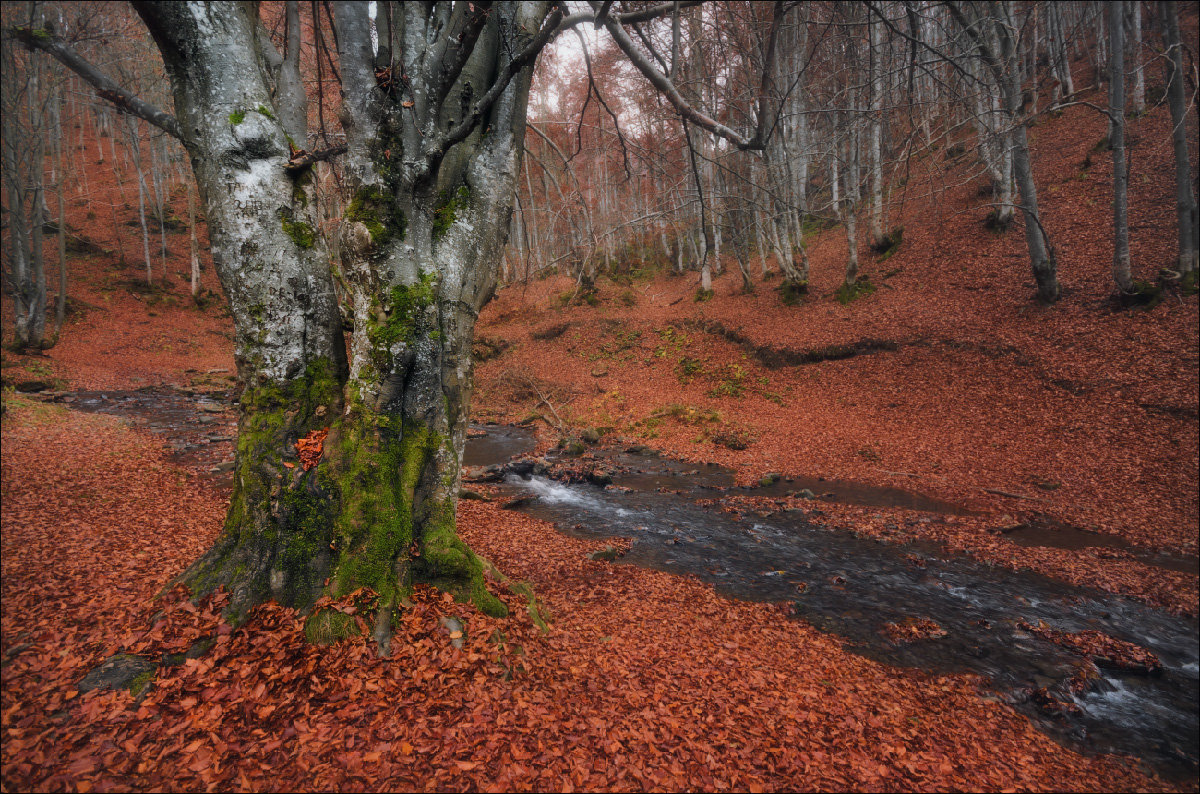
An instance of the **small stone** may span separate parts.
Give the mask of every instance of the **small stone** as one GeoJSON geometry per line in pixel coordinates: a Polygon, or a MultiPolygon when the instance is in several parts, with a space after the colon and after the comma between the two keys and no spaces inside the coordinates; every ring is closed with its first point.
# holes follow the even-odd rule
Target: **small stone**
{"type": "Polygon", "coordinates": [[[99,666],[90,671],[77,685],[77,689],[82,693],[98,689],[113,689],[130,688],[138,678],[153,674],[157,666],[153,661],[131,654],[117,654],[107,659],[99,666]]]}
{"type": "Polygon", "coordinates": [[[613,480],[612,476],[609,472],[602,470],[594,470],[588,474],[588,480],[594,484],[600,486],[606,486],[612,484],[613,480]]]}
{"type": "Polygon", "coordinates": [[[780,480],[782,475],[780,473],[772,472],[763,475],[759,482],[760,487],[768,487],[775,484],[780,480]]]}
{"type": "Polygon", "coordinates": [[[588,428],[583,430],[580,436],[582,440],[588,444],[597,444],[600,440],[600,433],[596,430],[592,428],[588,428]]]}
{"type": "Polygon", "coordinates": [[[795,493],[796,497],[808,500],[812,500],[816,499],[816,494],[809,489],[801,489],[795,493]]]}
{"type": "Polygon", "coordinates": [[[607,368],[602,367],[598,367],[593,369],[591,373],[592,377],[602,377],[607,376],[608,372],[607,368]]]}
{"type": "Polygon", "coordinates": [[[480,492],[468,489],[460,489],[459,498],[466,500],[482,501],[486,502],[490,500],[480,492]]]}
{"type": "Polygon", "coordinates": [[[465,626],[459,619],[452,617],[443,617],[439,620],[441,627],[449,634],[451,645],[457,649],[464,648],[464,642],[465,626]]]}

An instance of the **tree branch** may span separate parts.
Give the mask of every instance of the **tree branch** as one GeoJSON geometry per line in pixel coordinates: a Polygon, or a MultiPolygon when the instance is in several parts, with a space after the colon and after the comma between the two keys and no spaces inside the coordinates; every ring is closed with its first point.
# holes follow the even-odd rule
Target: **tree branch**
{"type": "Polygon", "coordinates": [[[28,48],[41,50],[52,56],[95,88],[97,95],[111,103],[120,110],[143,120],[159,128],[177,139],[184,140],[182,129],[174,117],[142,100],[118,84],[82,57],[63,40],[45,30],[23,27],[8,29],[8,34],[28,48]]]}
{"type": "Polygon", "coordinates": [[[287,172],[295,173],[302,171],[318,162],[329,160],[336,156],[346,153],[348,149],[346,143],[337,145],[311,152],[301,150],[291,157],[286,167],[287,172]]]}

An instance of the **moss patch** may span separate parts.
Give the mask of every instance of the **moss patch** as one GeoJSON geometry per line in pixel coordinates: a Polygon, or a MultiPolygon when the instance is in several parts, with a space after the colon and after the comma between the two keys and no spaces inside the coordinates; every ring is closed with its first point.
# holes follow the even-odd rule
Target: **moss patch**
{"type": "Polygon", "coordinates": [[[352,199],[344,214],[346,220],[362,223],[368,230],[373,244],[378,247],[392,240],[403,240],[406,232],[406,217],[396,206],[395,199],[378,186],[371,186],[359,190],[352,199]]]}
{"type": "Polygon", "coordinates": [[[839,303],[846,305],[859,298],[874,293],[876,288],[867,277],[863,276],[858,279],[854,284],[849,284],[843,283],[835,293],[835,297],[839,303]]]}
{"type": "Polygon", "coordinates": [[[788,306],[792,306],[800,304],[808,294],[808,283],[804,281],[799,282],[788,280],[784,280],[777,289],[781,302],[788,306]]]}
{"type": "Polygon", "coordinates": [[[320,609],[308,617],[304,625],[305,638],[311,643],[325,645],[333,644],[341,640],[357,636],[361,633],[353,616],[331,609],[320,609]]]}
{"type": "Polygon", "coordinates": [[[235,110],[228,115],[228,119],[231,124],[235,126],[240,125],[245,119],[245,110],[235,110]]]}
{"type": "Polygon", "coordinates": [[[469,206],[470,192],[467,186],[463,185],[453,192],[444,190],[440,193],[438,202],[435,207],[432,228],[433,239],[438,240],[447,233],[457,218],[457,213],[469,206]]]}
{"type": "Polygon", "coordinates": [[[281,208],[279,212],[282,229],[300,249],[311,249],[315,246],[316,236],[313,227],[304,221],[296,220],[290,208],[281,208]]]}

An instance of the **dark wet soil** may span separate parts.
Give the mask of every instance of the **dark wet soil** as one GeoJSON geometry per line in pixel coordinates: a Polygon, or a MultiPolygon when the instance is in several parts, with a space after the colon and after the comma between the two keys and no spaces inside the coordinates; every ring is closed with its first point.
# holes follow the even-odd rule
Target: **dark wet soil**
{"type": "MultiPolygon", "coordinates": [[[[591,454],[611,471],[613,488],[530,476],[527,463],[498,487],[519,502],[519,509],[554,522],[564,532],[590,538],[629,537],[633,542],[624,562],[702,578],[733,598],[783,603],[786,612],[845,638],[854,650],[886,663],[929,670],[975,672],[987,678],[999,696],[1027,714],[1052,736],[1084,749],[1132,754],[1166,777],[1195,777],[1197,768],[1200,654],[1198,625],[1126,599],[1067,585],[1044,577],[986,566],[931,546],[886,544],[823,528],[820,499],[954,515],[965,511],[954,505],[909,492],[810,478],[780,479],[755,488],[735,488],[731,470],[670,460],[644,450],[594,449],[591,454]],[[1086,664],[1083,659],[1020,628],[1021,621],[1073,632],[1094,629],[1154,651],[1163,662],[1161,676],[1133,675],[1104,668],[1080,695],[1070,691],[1069,680],[1086,664]],[[812,507],[748,519],[696,502],[729,493],[769,496],[804,495],[812,507]],[[926,638],[897,643],[892,627],[908,627],[925,619],[937,628],[926,638]],[[1067,710],[1047,708],[1046,697],[1065,705],[1067,710]]],[[[174,460],[210,478],[227,477],[232,466],[235,419],[228,397],[149,389],[132,392],[83,392],[45,396],[76,409],[125,416],[164,438],[174,460]]],[[[535,435],[526,428],[485,425],[472,427],[464,457],[466,467],[496,467],[535,448],[535,435]]],[[[1073,548],[1101,545],[1142,556],[1107,537],[1042,521],[1010,533],[1015,542],[1073,548]]]]}

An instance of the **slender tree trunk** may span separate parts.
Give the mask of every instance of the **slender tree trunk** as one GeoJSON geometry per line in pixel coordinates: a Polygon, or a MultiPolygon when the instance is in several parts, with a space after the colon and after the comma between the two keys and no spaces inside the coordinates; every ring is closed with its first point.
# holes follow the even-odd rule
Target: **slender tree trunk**
{"type": "Polygon", "coordinates": [[[870,90],[869,149],[868,153],[871,199],[868,232],[872,246],[878,250],[886,249],[888,238],[883,226],[882,145],[882,64],[883,52],[881,26],[873,13],[869,22],[870,50],[868,54],[870,66],[869,84],[870,90]]]}
{"type": "Polygon", "coordinates": [[[1200,249],[1200,221],[1197,210],[1197,202],[1191,178],[1187,113],[1188,107],[1183,64],[1183,51],[1178,22],[1178,3],[1164,0],[1159,7],[1163,37],[1167,50],[1167,98],[1172,120],[1172,140],[1174,153],[1178,242],[1178,270],[1182,282],[1194,287],[1200,249]]]}
{"type": "Polygon", "coordinates": [[[1131,91],[1131,98],[1132,112],[1139,116],[1145,114],[1145,72],[1142,54],[1142,7],[1141,0],[1129,0],[1131,15],[1130,24],[1132,37],[1131,44],[1131,55],[1133,63],[1133,83],[1131,91]]]}
{"type": "Polygon", "coordinates": [[[1128,177],[1125,147],[1124,25],[1124,3],[1110,3],[1108,7],[1110,41],[1109,90],[1110,143],[1113,161],[1113,222],[1114,226],[1113,277],[1119,292],[1128,294],[1133,291],[1130,262],[1128,215],[1128,177]]]}
{"type": "Polygon", "coordinates": [[[189,234],[190,289],[193,300],[198,300],[201,287],[201,270],[196,229],[195,194],[192,180],[188,179],[187,184],[187,195],[189,234]]]}
{"type": "Polygon", "coordinates": [[[53,155],[56,184],[55,189],[57,200],[57,242],[58,264],[58,289],[55,305],[55,319],[50,347],[59,340],[65,322],[67,295],[66,220],[65,209],[64,183],[66,179],[63,161],[62,99],[60,83],[56,81],[53,93],[54,132],[53,155]]]}
{"type": "Polygon", "coordinates": [[[860,115],[855,112],[852,116],[851,127],[847,136],[847,154],[844,169],[845,180],[844,201],[844,223],[848,246],[848,253],[844,276],[844,284],[851,288],[856,282],[859,269],[857,215],[860,190],[859,153],[860,149],[859,132],[861,124],[860,115]]]}

